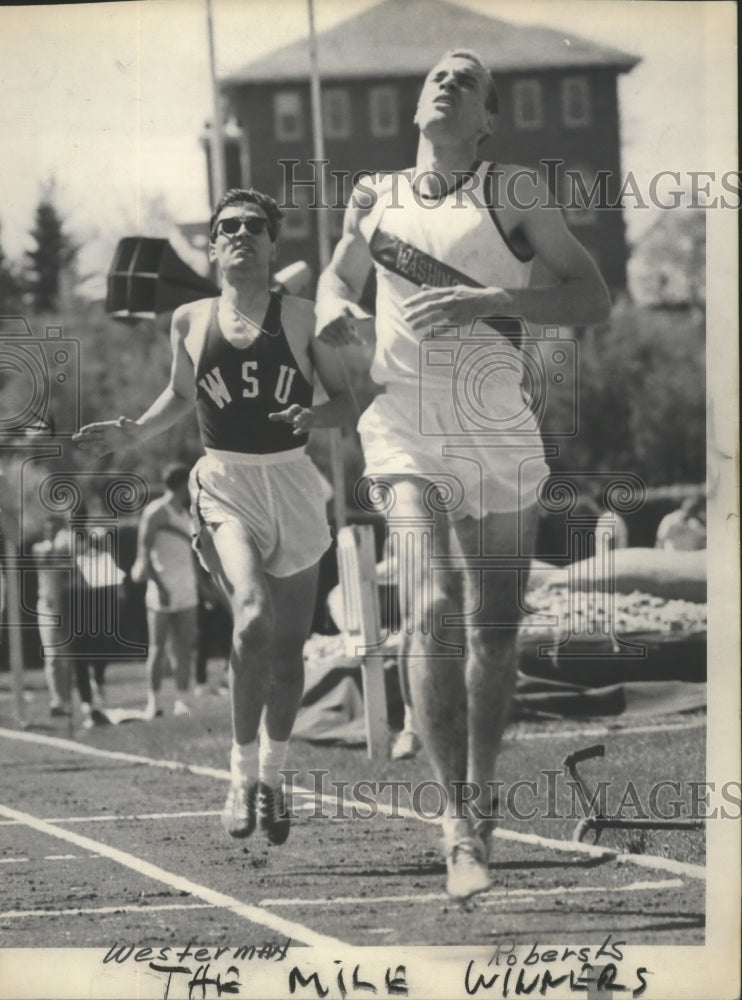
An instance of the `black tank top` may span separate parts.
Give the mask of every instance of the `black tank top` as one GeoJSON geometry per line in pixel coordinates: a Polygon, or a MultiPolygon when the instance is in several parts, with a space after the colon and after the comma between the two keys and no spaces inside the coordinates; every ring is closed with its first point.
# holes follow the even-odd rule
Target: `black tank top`
{"type": "Polygon", "coordinates": [[[226,340],[220,329],[217,316],[218,298],[214,299],[204,344],[196,373],[196,410],[202,440],[205,447],[221,450],[255,454],[267,454],[297,449],[306,443],[309,434],[295,436],[289,423],[268,421],[268,414],[283,410],[295,402],[306,408],[312,405],[313,389],[300,370],[286,338],[281,319],[281,295],[272,292],[261,334],[246,348],[237,348],[226,340]]]}

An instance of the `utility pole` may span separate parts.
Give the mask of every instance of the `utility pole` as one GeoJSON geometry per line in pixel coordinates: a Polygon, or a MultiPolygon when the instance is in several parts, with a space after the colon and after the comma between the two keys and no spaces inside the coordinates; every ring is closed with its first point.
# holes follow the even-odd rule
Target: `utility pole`
{"type": "Polygon", "coordinates": [[[226,172],[224,134],[221,109],[221,101],[217,81],[215,53],[212,0],[206,0],[208,35],[209,61],[212,96],[212,128],[211,133],[210,156],[212,179],[211,201],[213,205],[220,199],[226,190],[226,172]]]}
{"type": "MultiPolygon", "coordinates": [[[[331,249],[329,227],[329,217],[325,199],[326,183],[326,168],[322,122],[321,94],[314,12],[314,0],[307,0],[309,29],[310,87],[313,139],[313,156],[319,171],[315,170],[320,207],[316,210],[320,272],[327,267],[331,258],[331,249]]],[[[345,493],[345,472],[341,450],[341,435],[339,429],[330,429],[328,433],[329,438],[334,497],[334,504],[336,527],[341,529],[347,522],[347,513],[345,493]]]]}

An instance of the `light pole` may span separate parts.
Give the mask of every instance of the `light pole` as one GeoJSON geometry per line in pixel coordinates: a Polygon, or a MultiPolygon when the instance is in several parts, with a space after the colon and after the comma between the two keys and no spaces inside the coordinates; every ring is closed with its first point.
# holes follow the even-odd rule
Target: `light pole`
{"type": "Polygon", "coordinates": [[[213,190],[211,194],[211,203],[215,204],[224,193],[226,189],[226,173],[224,135],[221,110],[221,102],[217,82],[215,55],[212,0],[206,0],[208,35],[209,61],[213,108],[212,113],[213,121],[211,133],[211,143],[210,156],[213,190]]]}
{"type": "MultiPolygon", "coordinates": [[[[314,12],[314,0],[307,0],[309,31],[310,88],[313,140],[313,155],[315,162],[315,174],[319,204],[317,211],[317,227],[320,271],[324,271],[330,262],[331,252],[329,225],[329,218],[325,201],[326,179],[326,166],[322,120],[321,95],[314,12]]],[[[338,529],[346,525],[347,513],[345,495],[345,473],[341,450],[341,431],[331,428],[328,432],[334,496],[334,504],[336,525],[338,529]]]]}

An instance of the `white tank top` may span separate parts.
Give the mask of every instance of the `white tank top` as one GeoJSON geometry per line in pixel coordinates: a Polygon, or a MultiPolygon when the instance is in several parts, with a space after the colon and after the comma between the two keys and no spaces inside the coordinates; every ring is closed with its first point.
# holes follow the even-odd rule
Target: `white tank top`
{"type": "MultiPolygon", "coordinates": [[[[443,197],[424,198],[412,185],[413,171],[392,175],[367,219],[365,234],[376,266],[377,288],[376,315],[376,349],[371,374],[377,383],[418,383],[423,353],[421,341],[430,339],[433,331],[410,328],[404,318],[403,303],[423,286],[445,287],[455,284],[520,288],[529,284],[532,256],[520,255],[510,244],[500,225],[490,192],[492,183],[487,174],[495,165],[481,162],[474,173],[443,197]]],[[[512,347],[521,332],[521,324],[511,318],[495,325],[479,323],[470,330],[436,330],[446,340],[491,338],[499,353],[512,353],[514,370],[520,366],[518,347],[512,347]]],[[[438,371],[423,364],[423,373],[428,382],[440,380],[441,384],[451,386],[451,368],[442,363],[438,371]]],[[[512,370],[512,383],[517,384],[521,377],[512,370]]],[[[498,174],[508,168],[497,167],[498,174]]]]}

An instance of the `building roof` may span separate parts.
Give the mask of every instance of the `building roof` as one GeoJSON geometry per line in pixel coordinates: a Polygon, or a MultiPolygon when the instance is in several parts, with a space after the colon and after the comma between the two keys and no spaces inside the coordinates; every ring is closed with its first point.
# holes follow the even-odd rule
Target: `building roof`
{"type": "MultiPolygon", "coordinates": [[[[626,73],[640,61],[638,57],[548,27],[518,25],[483,15],[444,0],[386,0],[318,35],[318,58],[321,75],[326,78],[409,76],[423,77],[446,49],[452,46],[473,48],[494,73],[593,67],[603,67],[626,73]]],[[[300,39],[250,63],[222,80],[224,84],[255,83],[308,79],[309,57],[307,39],[300,39]]]]}

